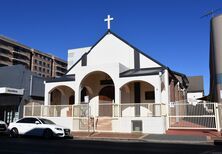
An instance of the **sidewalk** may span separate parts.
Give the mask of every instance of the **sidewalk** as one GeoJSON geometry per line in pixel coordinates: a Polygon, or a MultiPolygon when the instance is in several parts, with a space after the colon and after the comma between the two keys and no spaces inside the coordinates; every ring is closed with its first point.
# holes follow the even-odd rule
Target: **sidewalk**
{"type": "Polygon", "coordinates": [[[123,141],[142,142],[150,142],[163,143],[167,143],[196,144],[214,144],[214,140],[221,140],[222,142],[222,139],[217,133],[213,132],[207,132],[207,133],[200,131],[191,131],[193,132],[185,131],[169,131],[171,132],[167,132],[167,134],[152,134],[132,133],[110,133],[102,132],[104,133],[92,132],[71,132],[74,137],[74,139],[87,140],[94,140],[113,141],[123,141]]]}

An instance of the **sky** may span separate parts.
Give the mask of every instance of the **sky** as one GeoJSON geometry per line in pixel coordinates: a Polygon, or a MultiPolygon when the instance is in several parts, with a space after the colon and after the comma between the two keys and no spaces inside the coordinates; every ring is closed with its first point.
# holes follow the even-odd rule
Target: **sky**
{"type": "Polygon", "coordinates": [[[133,45],[147,54],[173,70],[186,74],[187,76],[204,75],[204,82],[205,94],[209,93],[209,29],[210,17],[200,18],[204,14],[213,9],[222,8],[222,0],[0,0],[0,34],[8,37],[21,43],[44,52],[53,54],[67,61],[67,50],[75,48],[91,46],[96,43],[107,30],[107,26],[104,20],[109,13],[114,19],[111,23],[111,31],[123,38],[133,45]]]}

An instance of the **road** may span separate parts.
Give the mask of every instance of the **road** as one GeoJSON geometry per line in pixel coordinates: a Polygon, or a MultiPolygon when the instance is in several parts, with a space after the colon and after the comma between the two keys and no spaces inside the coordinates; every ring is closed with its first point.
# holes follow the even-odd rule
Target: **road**
{"type": "Polygon", "coordinates": [[[98,141],[67,139],[60,139],[46,140],[39,138],[18,138],[14,139],[14,138],[5,137],[0,136],[0,154],[64,154],[68,153],[73,154],[114,154],[134,154],[147,153],[145,154],[154,153],[165,154],[170,153],[181,154],[185,153],[186,154],[193,154],[191,153],[199,154],[197,153],[206,154],[222,154],[222,146],[207,145],[175,144],[152,143],[140,142],[131,142],[121,141],[117,142],[109,141],[98,141]]]}

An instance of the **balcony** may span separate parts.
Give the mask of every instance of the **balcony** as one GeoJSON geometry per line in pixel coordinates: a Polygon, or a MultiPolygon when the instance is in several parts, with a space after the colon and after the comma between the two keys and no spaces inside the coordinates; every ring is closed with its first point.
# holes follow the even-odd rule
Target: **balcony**
{"type": "Polygon", "coordinates": [[[13,57],[15,58],[11,58],[13,59],[13,64],[15,62],[16,64],[20,63],[18,64],[24,64],[28,66],[29,66],[29,60],[25,60],[17,58],[13,57]]]}
{"type": "Polygon", "coordinates": [[[57,70],[56,69],[56,73],[61,74],[65,74],[65,71],[57,70]]]}
{"type": "Polygon", "coordinates": [[[0,66],[8,66],[12,65],[12,62],[6,61],[2,61],[1,59],[0,64],[0,66]]]}
{"type": "Polygon", "coordinates": [[[57,68],[57,67],[61,69],[63,69],[67,70],[67,66],[61,65],[59,64],[55,64],[56,70],[57,68]]]}
{"type": "Polygon", "coordinates": [[[20,50],[20,52],[13,50],[13,53],[16,55],[22,56],[23,58],[30,59],[30,54],[25,52],[21,52],[20,50]]]}
{"type": "Polygon", "coordinates": [[[0,45],[0,49],[3,49],[8,51],[11,52],[10,48],[6,47],[8,46],[0,45]]]}
{"type": "Polygon", "coordinates": [[[2,58],[9,60],[7,61],[11,61],[12,56],[13,55],[8,53],[2,52],[0,52],[0,57],[4,57],[2,58]]]}

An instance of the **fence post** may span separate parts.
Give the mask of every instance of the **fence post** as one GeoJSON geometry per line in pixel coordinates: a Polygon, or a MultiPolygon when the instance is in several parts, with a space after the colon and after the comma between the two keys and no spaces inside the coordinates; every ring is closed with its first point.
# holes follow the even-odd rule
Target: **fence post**
{"type": "Polygon", "coordinates": [[[42,117],[43,113],[43,105],[41,105],[40,111],[41,109],[40,113],[40,117],[42,117]]]}
{"type": "Polygon", "coordinates": [[[32,110],[31,114],[32,112],[31,116],[35,115],[34,114],[34,104],[32,104],[32,110]]]}
{"type": "Polygon", "coordinates": [[[56,107],[57,106],[53,105],[54,109],[53,112],[54,110],[53,114],[53,117],[56,117],[56,107]]]}
{"type": "Polygon", "coordinates": [[[123,104],[118,104],[118,118],[122,116],[120,115],[121,113],[121,105],[123,104]]]}
{"type": "Polygon", "coordinates": [[[72,106],[72,114],[71,114],[73,118],[74,116],[74,103],[72,106]]]}
{"type": "Polygon", "coordinates": [[[162,102],[160,105],[160,117],[162,117],[162,102]]]}
{"type": "Polygon", "coordinates": [[[220,121],[219,117],[220,119],[219,114],[218,103],[214,103],[215,114],[215,118],[216,128],[219,133],[220,130],[220,121]]]}
{"type": "Polygon", "coordinates": [[[25,117],[26,107],[25,105],[23,108],[23,117],[25,117]]]}

